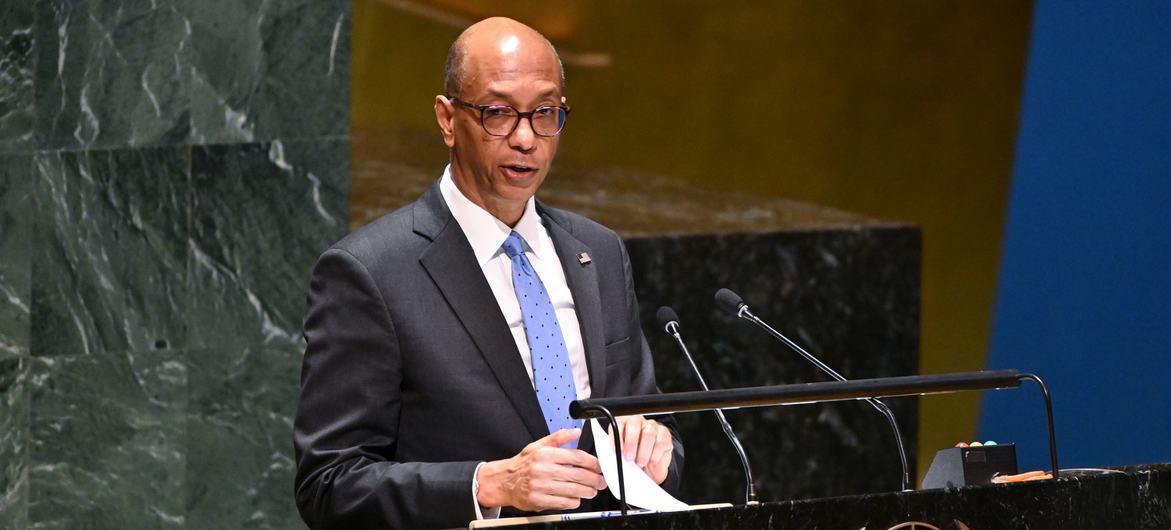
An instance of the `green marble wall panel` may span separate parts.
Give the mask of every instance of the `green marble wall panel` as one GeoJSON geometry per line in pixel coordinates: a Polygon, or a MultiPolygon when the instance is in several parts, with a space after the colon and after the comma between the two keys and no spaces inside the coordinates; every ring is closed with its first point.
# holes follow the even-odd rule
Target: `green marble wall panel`
{"type": "Polygon", "coordinates": [[[29,513],[33,528],[184,528],[185,422],[187,370],[180,351],[150,351],[142,353],[33,358],[31,380],[31,430],[32,440],[29,513]]]}
{"type": "Polygon", "coordinates": [[[178,143],[186,141],[190,128],[186,78],[189,72],[187,50],[190,45],[191,28],[176,9],[179,0],[78,2],[66,0],[37,0],[34,36],[36,43],[35,75],[36,83],[35,105],[38,142],[40,148],[96,148],[178,143]]]}
{"type": "Polygon", "coordinates": [[[30,409],[28,388],[30,357],[0,356],[0,528],[10,529],[23,528],[28,525],[28,491],[29,415],[30,409]]]}
{"type": "Polygon", "coordinates": [[[30,205],[32,177],[32,157],[27,155],[0,156],[0,358],[13,355],[23,355],[28,353],[29,330],[31,226],[30,217],[34,212],[30,205]]]}
{"type": "Polygon", "coordinates": [[[33,137],[33,62],[32,33],[35,16],[32,1],[13,1],[0,3],[0,153],[21,151],[31,145],[33,137]]]}
{"type": "Polygon", "coordinates": [[[261,141],[329,136],[349,136],[350,40],[351,2],[332,0],[210,0],[185,3],[193,34],[193,78],[191,82],[192,136],[196,143],[261,141]]]}
{"type": "Polygon", "coordinates": [[[29,398],[27,385],[29,364],[28,351],[29,327],[30,257],[31,209],[30,205],[32,157],[23,155],[0,156],[0,528],[22,528],[27,526],[28,478],[27,474],[29,398]]]}
{"type": "Polygon", "coordinates": [[[30,350],[34,356],[93,353],[117,353],[181,347],[186,333],[181,308],[186,299],[186,241],[188,230],[188,177],[189,151],[185,146],[107,151],[43,152],[35,156],[34,204],[35,208],[32,282],[30,350]]]}
{"type": "Polygon", "coordinates": [[[275,342],[300,345],[301,324],[305,307],[305,290],[310,270],[318,255],[346,232],[349,160],[349,140],[320,140],[316,141],[198,146],[192,150],[191,304],[187,316],[190,344],[202,348],[216,348],[275,342]]]}
{"type": "Polygon", "coordinates": [[[296,0],[23,0],[0,3],[0,472],[0,528],[302,528],[292,500],[293,460],[291,434],[303,343],[300,334],[308,272],[320,252],[346,232],[349,163],[350,1],[296,0]]]}
{"type": "Polygon", "coordinates": [[[188,393],[186,521],[188,528],[303,528],[292,497],[292,486],[295,469],[292,446],[292,420],[296,401],[302,349],[295,343],[192,351],[188,393]]]}
{"type": "Polygon", "coordinates": [[[302,0],[157,0],[152,2],[40,0],[8,7],[0,27],[4,56],[0,65],[0,79],[7,81],[0,89],[0,152],[30,145],[35,133],[37,147],[76,149],[187,143],[245,142],[349,135],[350,2],[302,0]]]}

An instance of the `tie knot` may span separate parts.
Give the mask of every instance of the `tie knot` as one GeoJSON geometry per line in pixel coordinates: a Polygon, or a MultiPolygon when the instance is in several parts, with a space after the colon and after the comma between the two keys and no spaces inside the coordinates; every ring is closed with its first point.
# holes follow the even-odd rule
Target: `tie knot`
{"type": "Polygon", "coordinates": [[[524,240],[518,232],[512,231],[506,239],[502,246],[502,248],[510,258],[524,257],[524,240]]]}

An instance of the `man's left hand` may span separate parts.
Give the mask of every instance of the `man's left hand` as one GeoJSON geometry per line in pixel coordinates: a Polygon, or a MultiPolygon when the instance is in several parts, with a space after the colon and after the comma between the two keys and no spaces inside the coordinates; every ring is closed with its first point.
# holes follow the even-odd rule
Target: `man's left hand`
{"type": "Polygon", "coordinates": [[[623,459],[636,463],[656,484],[661,484],[666,479],[674,448],[671,434],[668,428],[653,420],[646,419],[642,416],[625,416],[616,418],[622,435],[623,459]]]}

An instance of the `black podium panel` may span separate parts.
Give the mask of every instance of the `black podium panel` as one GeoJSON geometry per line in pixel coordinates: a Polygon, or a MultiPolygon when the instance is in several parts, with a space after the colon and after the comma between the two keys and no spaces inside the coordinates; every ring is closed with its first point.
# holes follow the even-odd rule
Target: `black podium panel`
{"type": "MultiPolygon", "coordinates": [[[[909,522],[927,523],[941,530],[1060,529],[1064,530],[1137,529],[1171,529],[1171,464],[1154,464],[1121,469],[1122,473],[1096,476],[1072,476],[1061,480],[922,491],[875,494],[780,502],[682,513],[637,515],[628,517],[531,525],[516,528],[576,529],[701,530],[738,529],[848,529],[887,530],[909,522]]],[[[918,525],[915,530],[931,530],[929,526],[918,525]]]]}
{"type": "MultiPolygon", "coordinates": [[[[713,295],[722,286],[738,292],[755,313],[849,379],[912,375],[918,371],[920,232],[906,225],[870,225],[847,227],[832,225],[780,231],[627,238],[643,322],[654,355],[659,386],[665,392],[700,390],[693,374],[671,340],[655,326],[655,310],[662,305],[672,306],[679,314],[683,336],[712,389],[827,381],[831,379],[763,332],[714,306],[713,295]]],[[[862,402],[845,402],[729,411],[726,416],[741,439],[753,467],[761,501],[874,493],[900,490],[900,464],[891,430],[881,415],[862,402]]],[[[682,500],[691,504],[743,502],[743,478],[737,456],[710,412],[677,415],[686,449],[682,500]]],[[[887,400],[899,420],[914,478],[919,402],[913,397],[887,400]]]]}

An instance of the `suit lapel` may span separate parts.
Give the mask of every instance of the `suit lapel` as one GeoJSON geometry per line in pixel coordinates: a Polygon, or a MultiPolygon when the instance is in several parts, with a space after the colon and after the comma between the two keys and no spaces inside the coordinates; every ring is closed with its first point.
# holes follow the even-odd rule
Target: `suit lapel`
{"type": "Polygon", "coordinates": [[[571,234],[571,226],[563,226],[538,203],[539,210],[553,243],[565,274],[568,286],[573,296],[576,312],[581,329],[590,380],[591,397],[605,397],[605,368],[606,364],[605,343],[600,296],[598,288],[597,267],[593,262],[581,263],[580,258],[583,253],[589,254],[591,249],[571,234]]]}
{"type": "Polygon", "coordinates": [[[420,262],[433,280],[485,359],[503,390],[521,417],[533,438],[540,438],[549,434],[543,415],[512,335],[496,300],[477,262],[471,246],[443,202],[436,184],[415,204],[413,212],[415,231],[433,241],[420,257],[420,262]]]}

